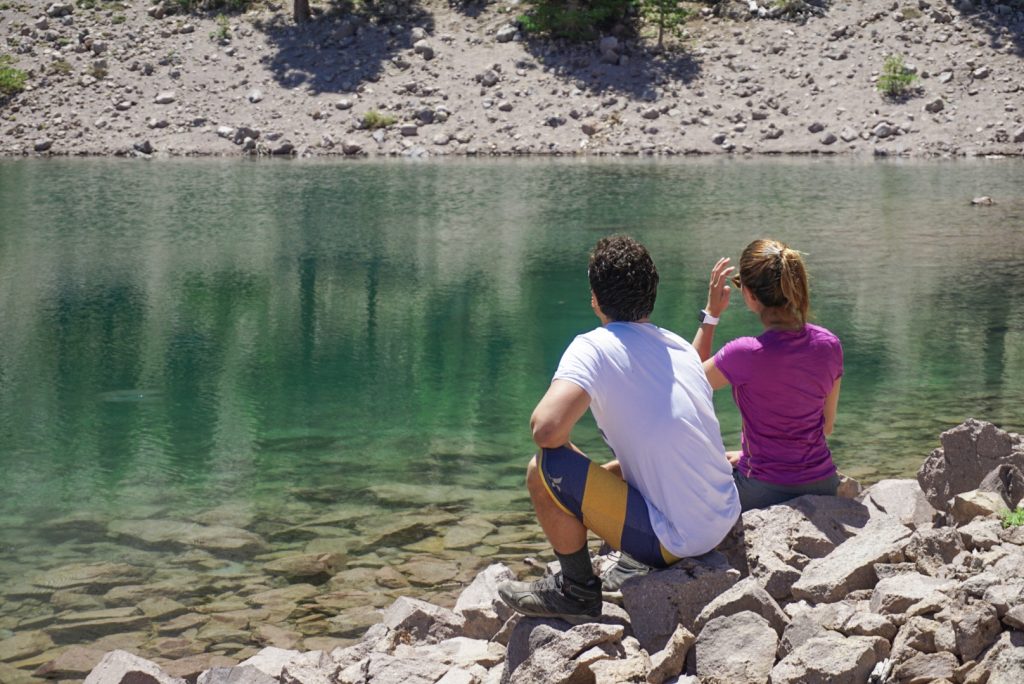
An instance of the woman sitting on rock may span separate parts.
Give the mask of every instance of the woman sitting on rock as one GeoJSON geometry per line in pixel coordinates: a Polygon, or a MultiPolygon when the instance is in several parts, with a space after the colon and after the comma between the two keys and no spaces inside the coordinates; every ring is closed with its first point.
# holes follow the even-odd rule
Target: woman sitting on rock
{"type": "Polygon", "coordinates": [[[767,507],[804,494],[835,495],[839,480],[826,439],[834,428],[843,369],[843,351],[839,339],[826,328],[808,323],[809,293],[807,272],[800,253],[775,240],[759,239],[747,246],[740,259],[739,272],[731,280],[741,291],[748,309],[759,316],[765,331],[756,337],[741,337],[726,344],[713,358],[709,358],[714,323],[728,305],[729,291],[727,280],[733,269],[725,258],[719,261],[712,273],[708,311],[702,312],[702,329],[694,343],[704,360],[704,370],[714,390],[730,385],[742,418],[741,451],[727,453],[744,510],[767,507]]]}

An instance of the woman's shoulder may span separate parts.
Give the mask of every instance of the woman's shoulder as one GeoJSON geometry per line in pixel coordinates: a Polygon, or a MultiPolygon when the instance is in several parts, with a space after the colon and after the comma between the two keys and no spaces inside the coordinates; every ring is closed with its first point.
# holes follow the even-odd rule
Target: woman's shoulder
{"type": "Polygon", "coordinates": [[[839,338],[835,333],[824,327],[816,324],[808,323],[804,326],[814,340],[837,344],[841,345],[839,338]]]}

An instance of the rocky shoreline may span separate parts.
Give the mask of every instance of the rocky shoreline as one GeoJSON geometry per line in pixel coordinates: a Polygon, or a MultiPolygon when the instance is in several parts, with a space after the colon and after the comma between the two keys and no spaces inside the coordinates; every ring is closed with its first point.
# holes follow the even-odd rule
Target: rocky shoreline
{"type": "Polygon", "coordinates": [[[368,156],[822,154],[943,157],[1024,154],[1024,10],[1019,3],[976,0],[861,0],[851,3],[811,2],[815,11],[788,21],[756,3],[727,0],[713,6],[694,3],[695,13],[676,49],[658,51],[649,39],[620,33],[580,46],[541,40],[520,31],[514,19],[523,9],[516,3],[465,3],[406,0],[360,5],[351,10],[317,8],[313,21],[295,26],[283,4],[255,2],[243,14],[174,14],[174,3],[8,0],[0,4],[0,51],[28,75],[26,91],[0,101],[0,156],[55,155],[187,156],[191,155],[368,156]],[[908,95],[887,99],[875,87],[886,56],[900,55],[916,78],[908,95]]]}
{"type": "MultiPolygon", "coordinates": [[[[268,647],[247,657],[163,667],[120,649],[106,653],[85,680],[87,684],[124,684],[135,681],[212,684],[363,684],[412,683],[513,684],[517,682],[730,682],[862,682],[1008,684],[1024,677],[1024,526],[1007,525],[1000,518],[1016,508],[1024,494],[1024,437],[972,419],[940,435],[942,446],[927,456],[915,480],[883,480],[866,489],[846,487],[851,498],[806,496],[779,506],[745,513],[734,531],[715,552],[624,583],[620,596],[607,596],[601,620],[580,625],[515,616],[496,596],[496,583],[516,574],[501,562],[481,570],[450,608],[402,595],[357,642],[338,647],[307,642],[308,650],[268,647]]],[[[36,672],[55,679],[73,678],[58,665],[59,657],[36,672]]]]}

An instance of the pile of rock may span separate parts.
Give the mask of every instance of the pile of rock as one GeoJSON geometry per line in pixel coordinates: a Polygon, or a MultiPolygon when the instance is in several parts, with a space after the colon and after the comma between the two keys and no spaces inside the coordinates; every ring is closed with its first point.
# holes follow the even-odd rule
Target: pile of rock
{"type": "MultiPolygon", "coordinates": [[[[859,493],[855,499],[807,496],[765,510],[748,511],[719,550],[623,584],[621,603],[606,603],[601,620],[583,625],[514,616],[497,596],[496,585],[512,573],[498,563],[480,573],[451,609],[400,597],[355,646],[303,653],[269,647],[236,666],[210,669],[197,676],[199,684],[238,682],[299,684],[533,682],[773,682],[955,682],[959,684],[1004,684],[1024,679],[1024,527],[1003,528],[999,513],[1016,507],[1024,490],[1024,439],[973,419],[941,435],[942,445],[926,459],[917,480],[884,480],[859,493]]],[[[86,680],[86,684],[122,684],[144,674],[162,684],[179,683],[154,664],[118,650],[107,654],[86,680]]]]}

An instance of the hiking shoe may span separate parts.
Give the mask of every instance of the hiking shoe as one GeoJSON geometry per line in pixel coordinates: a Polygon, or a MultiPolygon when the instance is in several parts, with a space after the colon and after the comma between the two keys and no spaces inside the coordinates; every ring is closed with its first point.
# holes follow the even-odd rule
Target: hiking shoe
{"type": "Polygon", "coordinates": [[[630,578],[643,576],[649,573],[653,568],[637,560],[625,553],[619,552],[617,562],[601,574],[602,588],[609,592],[616,593],[620,592],[623,583],[630,578]]]}
{"type": "Polygon", "coordinates": [[[586,586],[563,578],[561,572],[532,582],[503,582],[497,586],[498,594],[505,603],[521,614],[532,617],[560,618],[573,624],[580,624],[593,621],[602,615],[602,600],[601,581],[595,577],[586,586]]]}

